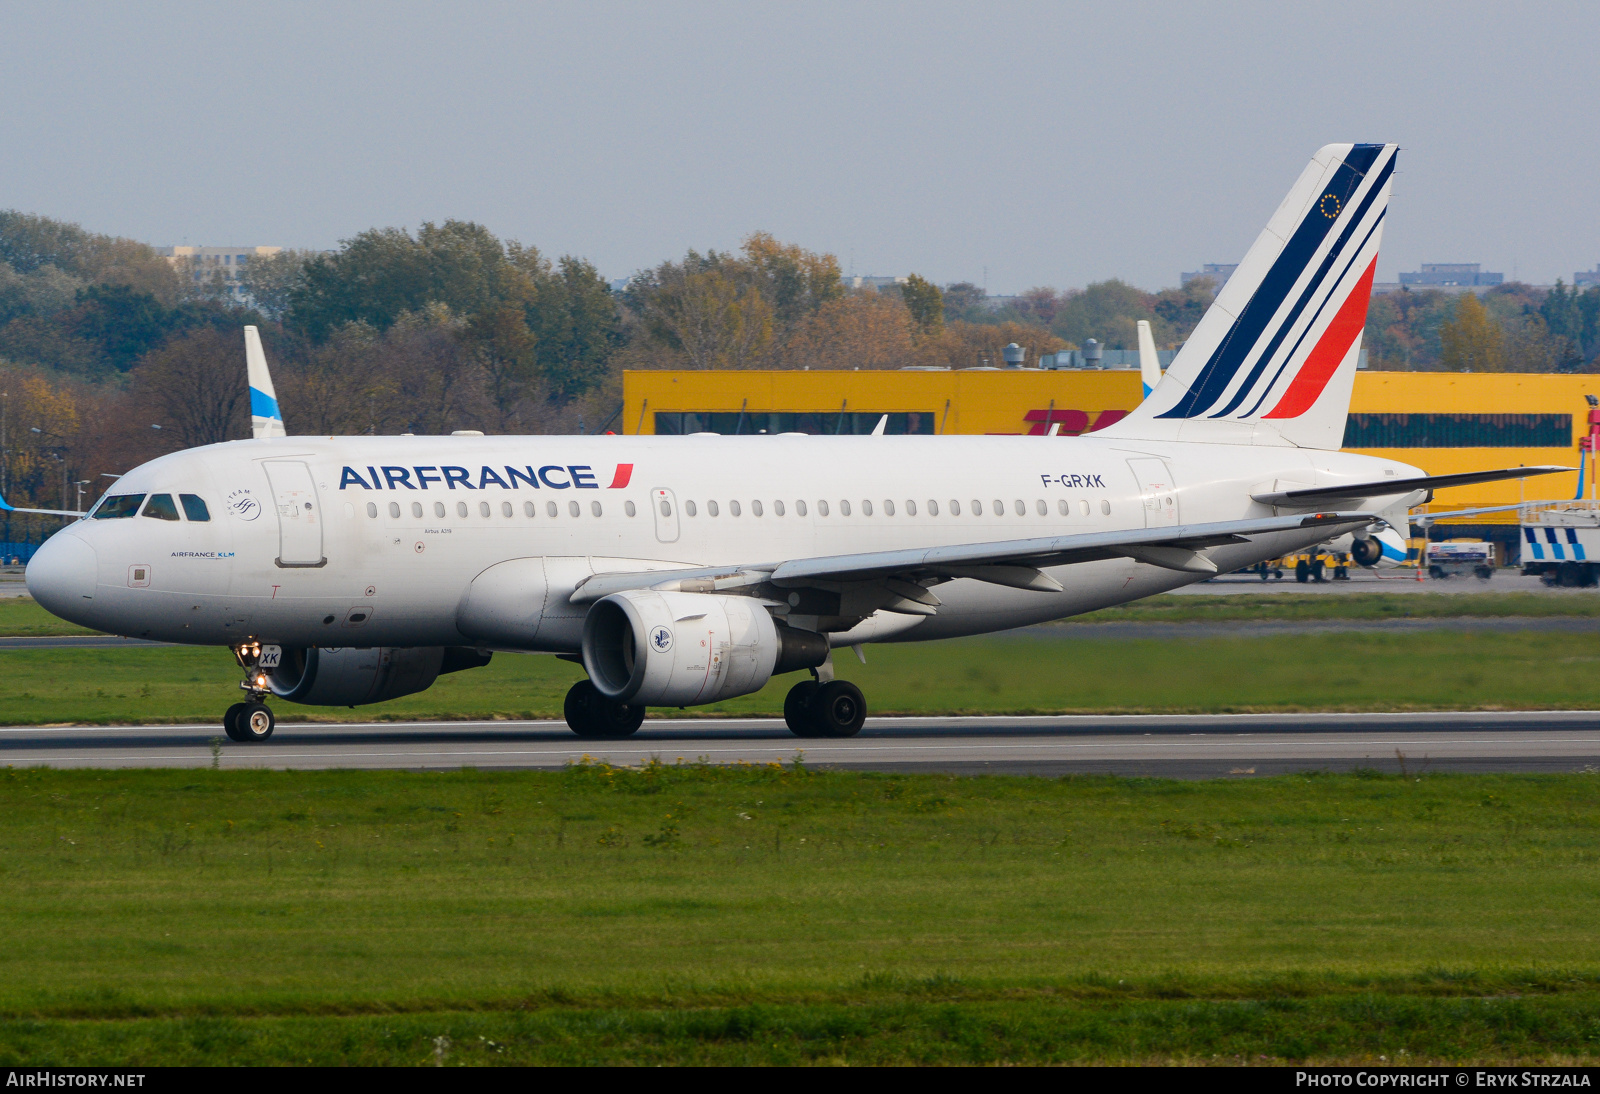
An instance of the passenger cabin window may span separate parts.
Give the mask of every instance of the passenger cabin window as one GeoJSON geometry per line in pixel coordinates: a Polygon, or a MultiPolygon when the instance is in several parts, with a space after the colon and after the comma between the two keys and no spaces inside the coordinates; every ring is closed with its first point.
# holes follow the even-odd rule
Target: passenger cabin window
{"type": "Polygon", "coordinates": [[[118,519],[136,516],[145,497],[142,493],[131,495],[107,496],[93,514],[96,519],[118,519]]]}
{"type": "Polygon", "coordinates": [[[197,495],[189,494],[180,494],[180,500],[186,518],[192,522],[209,522],[210,518],[208,508],[204,500],[197,495]]]}
{"type": "Polygon", "coordinates": [[[796,505],[797,515],[801,517],[807,516],[807,508],[806,503],[802,500],[797,500],[796,505]]]}
{"type": "Polygon", "coordinates": [[[180,520],[177,508],[170,494],[158,494],[150,496],[141,515],[163,520],[174,521],[180,520]]]}
{"type": "Polygon", "coordinates": [[[776,516],[781,517],[785,516],[785,507],[782,500],[774,500],[774,511],[776,516]]]}
{"type": "Polygon", "coordinates": [[[848,500],[841,500],[840,505],[840,511],[842,515],[847,517],[851,515],[851,508],[848,500]]]}
{"type": "Polygon", "coordinates": [[[536,516],[536,504],[530,500],[524,503],[524,512],[526,517],[533,518],[536,516]]]}
{"type": "Polygon", "coordinates": [[[378,509],[376,503],[372,502],[368,502],[366,505],[366,512],[369,518],[376,518],[378,514],[378,509]]]}
{"type": "MultiPolygon", "coordinates": [[[[697,516],[697,508],[696,503],[692,500],[686,500],[684,504],[686,513],[689,517],[693,517],[697,516]]],[[[663,502],[663,516],[670,516],[669,507],[666,502],[663,502]]]]}

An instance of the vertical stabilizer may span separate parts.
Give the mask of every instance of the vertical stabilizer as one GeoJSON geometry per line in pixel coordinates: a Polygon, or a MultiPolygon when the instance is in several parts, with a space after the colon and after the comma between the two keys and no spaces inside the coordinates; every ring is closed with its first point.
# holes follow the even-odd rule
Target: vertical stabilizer
{"type": "Polygon", "coordinates": [[[1341,446],[1396,157],[1394,144],[1331,144],[1318,151],[1145,402],[1099,436],[1302,447],[1335,450],[1341,446]]]}
{"type": "Polygon", "coordinates": [[[1137,325],[1138,345],[1143,397],[1148,399],[1160,381],[1162,373],[1150,323],[1146,320],[1138,320],[1137,325]]]}
{"type": "Polygon", "coordinates": [[[252,325],[244,327],[247,372],[253,437],[257,439],[286,436],[286,431],[274,390],[258,329],[252,325]]]}

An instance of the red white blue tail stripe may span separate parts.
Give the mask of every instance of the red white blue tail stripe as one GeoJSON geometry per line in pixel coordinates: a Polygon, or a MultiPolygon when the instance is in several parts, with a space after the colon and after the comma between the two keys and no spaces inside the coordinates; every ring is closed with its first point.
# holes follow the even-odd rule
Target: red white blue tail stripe
{"type": "Polygon", "coordinates": [[[1398,149],[1393,144],[1336,144],[1319,150],[1143,407],[1114,429],[1125,435],[1292,445],[1334,449],[1340,447],[1398,149]]]}

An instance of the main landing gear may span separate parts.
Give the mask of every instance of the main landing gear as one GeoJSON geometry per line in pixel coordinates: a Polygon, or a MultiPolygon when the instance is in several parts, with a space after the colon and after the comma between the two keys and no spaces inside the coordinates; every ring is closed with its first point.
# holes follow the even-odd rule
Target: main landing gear
{"type": "MultiPolygon", "coordinates": [[[[858,687],[848,681],[833,679],[823,680],[802,680],[789,690],[784,703],[784,717],[789,728],[797,736],[803,738],[845,738],[855,736],[863,727],[866,711],[864,696],[858,687]]],[[[831,670],[831,662],[823,667],[831,670]]]]}
{"type": "Polygon", "coordinates": [[[585,679],[574,684],[567,694],[564,703],[565,720],[573,732],[582,739],[623,739],[631,736],[638,730],[644,719],[646,708],[608,699],[599,692],[590,680],[585,679]]]}
{"type": "Polygon", "coordinates": [[[241,668],[245,670],[245,678],[239,686],[247,695],[247,701],[233,704],[224,714],[223,725],[226,735],[232,740],[243,743],[263,742],[270,738],[275,728],[275,716],[264,700],[270,692],[265,672],[260,669],[261,648],[259,643],[249,643],[233,647],[233,652],[241,668]]]}

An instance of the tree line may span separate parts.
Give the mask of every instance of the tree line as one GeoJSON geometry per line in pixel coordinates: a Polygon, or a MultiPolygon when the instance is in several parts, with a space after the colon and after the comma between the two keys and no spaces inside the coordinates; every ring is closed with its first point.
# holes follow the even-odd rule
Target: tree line
{"type": "MultiPolygon", "coordinates": [[[[1046,286],[1000,301],[966,281],[939,286],[915,274],[881,291],[848,289],[835,258],[755,232],[735,251],[694,251],[641,272],[615,292],[589,261],[568,254],[555,258],[468,221],[368,230],[328,252],[288,251],[250,261],[241,272],[243,304],[219,277],[197,280],[144,244],[13,210],[0,212],[0,491],[15,503],[62,504],[86,481],[90,498],[115,474],[163,452],[249,435],[249,411],[243,376],[241,326],[261,327],[286,421],[300,433],[582,432],[613,427],[625,369],[970,367],[1001,364],[1001,348],[1014,341],[1027,350],[1026,363],[1095,338],[1112,349],[1135,349],[1137,320],[1150,320],[1159,345],[1173,349],[1187,337],[1213,298],[1209,281],[1150,294],[1116,279],[1062,292],[1046,286]]],[[[1598,290],[1576,293],[1559,285],[1552,291],[1504,285],[1481,298],[1419,291],[1374,298],[1367,339],[1375,367],[1545,370],[1595,367],[1598,290]]]]}

